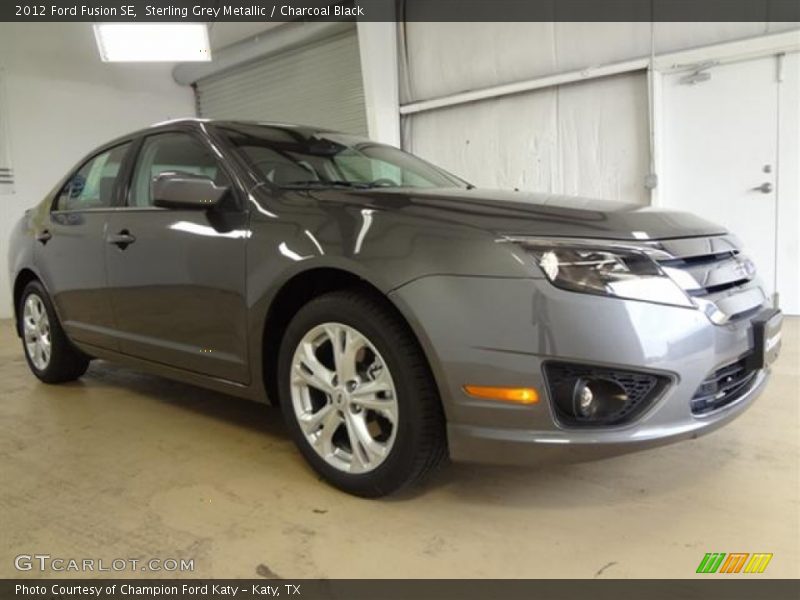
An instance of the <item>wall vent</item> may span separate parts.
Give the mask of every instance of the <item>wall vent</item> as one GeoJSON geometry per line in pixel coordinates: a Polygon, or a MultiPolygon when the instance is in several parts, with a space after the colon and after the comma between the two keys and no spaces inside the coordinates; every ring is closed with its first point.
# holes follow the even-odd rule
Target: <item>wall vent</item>
{"type": "Polygon", "coordinates": [[[0,185],[7,186],[13,185],[14,181],[13,174],[13,170],[9,167],[0,167],[0,185]]]}
{"type": "Polygon", "coordinates": [[[14,173],[11,162],[11,153],[9,129],[9,124],[10,120],[8,112],[8,107],[5,94],[5,72],[0,68],[0,194],[9,194],[14,193],[14,173]]]}

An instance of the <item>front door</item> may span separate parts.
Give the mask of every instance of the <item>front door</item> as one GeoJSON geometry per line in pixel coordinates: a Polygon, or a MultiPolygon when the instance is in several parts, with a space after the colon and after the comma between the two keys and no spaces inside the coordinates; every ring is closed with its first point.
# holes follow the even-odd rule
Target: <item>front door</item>
{"type": "Polygon", "coordinates": [[[115,213],[109,222],[106,249],[109,286],[118,330],[120,349],[123,353],[211,376],[244,383],[248,381],[245,288],[245,246],[247,234],[247,214],[238,204],[233,189],[218,207],[210,210],[166,209],[153,206],[150,183],[160,172],[173,171],[205,175],[219,184],[230,185],[225,172],[205,144],[188,133],[158,133],[144,139],[132,174],[126,207],[115,213]]]}
{"type": "Polygon", "coordinates": [[[779,150],[781,112],[797,114],[798,105],[781,106],[782,66],[784,57],[773,56],[707,68],[695,73],[680,72],[666,76],[663,81],[664,124],[663,187],[660,198],[663,206],[688,211],[723,225],[742,240],[745,253],[755,261],[760,277],[768,292],[780,291],[786,312],[798,313],[796,293],[786,293],[796,284],[796,276],[779,276],[787,262],[796,264],[797,257],[780,238],[779,211],[780,186],[796,175],[796,166],[779,174],[781,164],[779,150]]]}
{"type": "Polygon", "coordinates": [[[117,174],[131,144],[127,143],[105,151],[90,159],[73,173],[59,193],[41,231],[36,231],[35,263],[54,303],[65,331],[72,340],[105,348],[116,349],[115,327],[110,299],[106,286],[104,241],[107,223],[114,210],[117,174]]]}

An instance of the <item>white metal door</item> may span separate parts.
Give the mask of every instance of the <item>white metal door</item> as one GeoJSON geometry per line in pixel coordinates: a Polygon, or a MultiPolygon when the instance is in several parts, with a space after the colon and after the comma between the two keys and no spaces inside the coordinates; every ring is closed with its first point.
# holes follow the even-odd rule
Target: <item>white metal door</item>
{"type": "Polygon", "coordinates": [[[682,72],[668,75],[663,78],[663,152],[660,202],[663,206],[691,212],[725,226],[742,240],[746,252],[755,262],[762,280],[770,294],[775,290],[776,234],[776,178],[778,143],[778,94],[777,57],[768,57],[714,67],[697,74],[682,72]]]}

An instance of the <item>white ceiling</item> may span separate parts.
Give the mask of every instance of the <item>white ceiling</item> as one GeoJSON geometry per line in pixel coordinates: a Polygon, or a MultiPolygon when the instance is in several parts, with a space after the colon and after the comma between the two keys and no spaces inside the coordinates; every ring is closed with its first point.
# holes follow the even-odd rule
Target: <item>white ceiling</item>
{"type": "Polygon", "coordinates": [[[216,22],[208,24],[210,43],[212,50],[212,59],[213,57],[213,50],[217,50],[236,43],[245,39],[265,32],[283,24],[282,22],[216,22]]]}

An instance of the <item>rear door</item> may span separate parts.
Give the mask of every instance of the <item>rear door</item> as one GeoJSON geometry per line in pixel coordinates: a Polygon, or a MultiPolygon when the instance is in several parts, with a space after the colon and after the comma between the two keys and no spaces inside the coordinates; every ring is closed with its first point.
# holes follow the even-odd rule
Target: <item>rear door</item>
{"type": "Polygon", "coordinates": [[[108,221],[118,202],[117,178],[131,144],[125,143],[99,153],[89,159],[72,174],[58,194],[41,230],[36,232],[35,261],[38,271],[52,298],[65,331],[73,340],[105,348],[116,349],[115,328],[110,298],[106,286],[105,255],[105,234],[108,221]]]}
{"type": "Polygon", "coordinates": [[[247,215],[224,167],[203,139],[185,131],[156,133],[145,137],[140,147],[127,192],[127,205],[113,214],[108,224],[105,248],[109,284],[121,349],[123,353],[211,376],[244,383],[248,382],[245,288],[245,245],[248,232],[247,215]],[[231,190],[218,207],[209,210],[160,208],[154,206],[151,191],[153,178],[167,170],[208,176],[218,184],[231,186],[231,190]]]}

